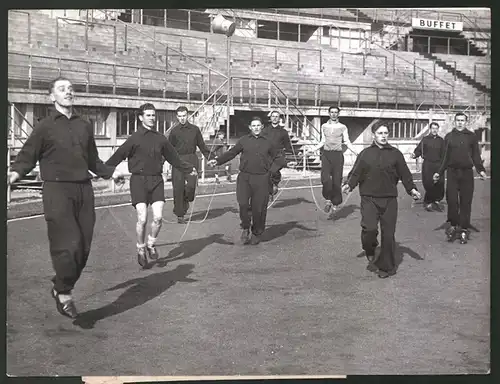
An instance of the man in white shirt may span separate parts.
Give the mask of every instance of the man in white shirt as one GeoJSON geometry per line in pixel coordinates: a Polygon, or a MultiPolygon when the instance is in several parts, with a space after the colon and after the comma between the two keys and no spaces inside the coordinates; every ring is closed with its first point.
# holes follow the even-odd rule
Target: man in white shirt
{"type": "Polygon", "coordinates": [[[335,209],[342,203],[342,181],[344,161],[344,157],[342,147],[343,144],[357,156],[353,146],[349,139],[347,126],[339,122],[340,107],[331,106],[329,110],[330,119],[321,126],[321,140],[319,144],[311,148],[309,151],[314,152],[323,147],[323,152],[321,156],[321,160],[322,166],[321,170],[322,194],[326,201],[324,210],[326,214],[335,209]]]}

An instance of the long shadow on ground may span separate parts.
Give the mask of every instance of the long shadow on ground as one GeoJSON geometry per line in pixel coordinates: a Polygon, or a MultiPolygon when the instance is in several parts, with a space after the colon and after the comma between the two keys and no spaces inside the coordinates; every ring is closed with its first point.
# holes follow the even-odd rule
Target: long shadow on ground
{"type": "Polygon", "coordinates": [[[296,205],[304,203],[313,203],[310,200],[300,197],[296,198],[284,199],[280,199],[271,207],[274,208],[282,208],[296,205]]]}
{"type": "MultiPolygon", "coordinates": [[[[208,246],[215,243],[226,245],[234,245],[234,243],[224,239],[223,234],[213,234],[206,237],[181,242],[177,248],[171,249],[167,256],[160,258],[154,262],[150,263],[147,268],[151,268],[155,265],[159,267],[165,267],[170,262],[191,257],[199,253],[208,246]]],[[[165,245],[174,245],[172,244],[157,244],[157,248],[165,245]]]]}
{"type": "Polygon", "coordinates": [[[297,221],[291,221],[289,222],[280,224],[276,224],[268,227],[264,232],[261,237],[261,241],[264,242],[270,241],[277,238],[281,237],[287,234],[291,230],[297,228],[305,231],[314,232],[317,230],[315,229],[306,227],[301,224],[297,221]]]}
{"type": "Polygon", "coordinates": [[[178,266],[173,270],[158,273],[139,278],[132,279],[108,289],[105,291],[112,291],[129,287],[125,292],[124,292],[113,302],[103,307],[85,312],[80,314],[78,318],[72,323],[84,329],[92,329],[98,321],[124,312],[142,305],[151,300],[157,297],[177,283],[182,282],[188,283],[198,281],[187,277],[193,272],[194,265],[190,264],[183,264],[178,266]]]}
{"type": "Polygon", "coordinates": [[[237,208],[233,207],[226,207],[222,208],[218,208],[210,209],[207,215],[207,210],[205,210],[198,212],[194,213],[191,217],[191,221],[196,221],[206,219],[208,220],[217,218],[229,212],[234,214],[238,214],[239,212],[237,208]]]}

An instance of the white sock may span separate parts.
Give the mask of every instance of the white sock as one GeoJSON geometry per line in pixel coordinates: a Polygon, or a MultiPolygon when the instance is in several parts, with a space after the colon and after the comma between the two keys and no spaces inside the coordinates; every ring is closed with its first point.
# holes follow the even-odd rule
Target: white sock
{"type": "Polygon", "coordinates": [[[145,248],[146,246],[146,244],[141,244],[137,243],[137,248],[139,251],[145,248]]]}
{"type": "Polygon", "coordinates": [[[148,235],[148,242],[147,242],[149,247],[153,247],[155,245],[157,238],[155,238],[150,235],[148,235]]]}

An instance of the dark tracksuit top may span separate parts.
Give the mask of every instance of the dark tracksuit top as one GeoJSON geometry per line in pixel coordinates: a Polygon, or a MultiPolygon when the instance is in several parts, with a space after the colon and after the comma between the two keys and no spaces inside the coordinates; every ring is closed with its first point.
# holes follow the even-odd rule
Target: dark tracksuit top
{"type": "Polygon", "coordinates": [[[288,132],[280,125],[274,126],[272,124],[268,124],[263,128],[262,135],[263,135],[270,140],[274,147],[277,152],[277,156],[271,168],[271,179],[270,194],[272,191],[272,184],[278,185],[281,180],[281,175],[280,170],[286,166],[286,160],[285,156],[284,151],[293,152],[288,132]]]}
{"type": "Polygon", "coordinates": [[[461,169],[470,169],[474,166],[478,172],[486,171],[481,161],[479,146],[477,136],[472,132],[467,129],[461,131],[454,129],[446,135],[444,140],[445,144],[445,154],[438,173],[442,174],[446,168],[461,169]]]}
{"type": "Polygon", "coordinates": [[[348,179],[347,183],[352,191],[359,183],[360,196],[381,197],[398,197],[397,186],[400,179],[409,195],[412,189],[417,189],[414,182],[403,155],[398,149],[388,144],[380,148],[374,143],[369,147],[360,152],[358,156],[348,179]]]}
{"type": "MultiPolygon", "coordinates": [[[[197,126],[188,122],[183,126],[178,124],[171,129],[168,139],[179,155],[181,159],[191,163],[199,171],[199,161],[196,152],[197,146],[208,161],[210,155],[210,151],[207,147],[204,141],[200,130],[197,126]]],[[[173,166],[172,171],[172,180],[174,204],[173,210],[175,215],[179,217],[183,217],[187,213],[188,203],[194,201],[196,188],[197,177],[186,175],[180,170],[173,166]]]]}
{"type": "Polygon", "coordinates": [[[478,140],[474,133],[466,129],[461,131],[454,129],[445,136],[445,155],[438,171],[441,176],[446,169],[447,171],[447,186],[446,197],[448,205],[448,221],[453,226],[459,226],[464,230],[468,229],[470,225],[471,208],[473,196],[474,185],[474,181],[472,168],[475,167],[478,172],[483,172],[485,169],[481,161],[478,140]]]}
{"type": "Polygon", "coordinates": [[[186,173],[192,172],[194,165],[180,159],[178,153],[165,136],[156,131],[145,128],[141,125],[116,151],[106,162],[106,164],[115,167],[127,158],[129,171],[132,175],[153,176],[162,175],[163,171],[163,163],[164,159],[172,165],[186,173]]]}
{"type": "Polygon", "coordinates": [[[91,124],[75,114],[69,119],[57,111],[53,111],[49,117],[45,118],[38,123],[17,156],[11,170],[17,172],[22,177],[35,167],[37,160],[40,164],[41,177],[44,181],[43,196],[44,214],[47,224],[50,252],[55,273],[53,280],[55,292],[62,293],[69,293],[77,282],[86,264],[90,251],[95,221],[94,194],[90,180],[92,177],[89,171],[109,180],[115,169],[104,164],[99,158],[91,124]]]}
{"type": "Polygon", "coordinates": [[[422,183],[426,192],[424,198],[424,203],[428,204],[442,200],[444,196],[444,180],[442,179],[435,183],[432,176],[438,171],[444,156],[445,148],[444,139],[437,135],[430,134],[424,137],[417,146],[414,151],[415,158],[421,157],[425,160],[422,165],[422,183]]]}
{"type": "Polygon", "coordinates": [[[397,198],[398,194],[397,187],[398,181],[401,180],[408,194],[416,187],[413,181],[411,173],[401,152],[396,148],[388,144],[380,148],[374,143],[359,154],[347,182],[352,191],[358,184],[361,197],[361,221],[362,231],[361,236],[362,246],[367,255],[375,255],[375,249],[377,245],[378,228],[379,220],[382,232],[380,256],[373,262],[379,270],[391,273],[395,273],[397,266],[395,255],[395,234],[397,218],[397,198]]]}
{"type": "Polygon", "coordinates": [[[164,188],[164,181],[162,175],[164,158],[174,167],[185,173],[189,173],[193,171],[194,166],[185,161],[181,160],[178,154],[165,136],[153,130],[147,129],[141,124],[138,128],[117,150],[106,163],[115,167],[127,158],[129,171],[132,175],[130,179],[130,191],[133,207],[140,203],[152,204],[155,202],[165,200],[164,188]]]}
{"type": "Polygon", "coordinates": [[[241,153],[239,171],[237,182],[237,199],[240,206],[240,211],[241,227],[244,229],[250,229],[250,223],[253,219],[252,229],[252,233],[258,236],[264,232],[267,212],[267,206],[269,199],[269,173],[274,160],[276,156],[276,150],[271,141],[262,135],[256,136],[249,134],[239,139],[235,146],[217,158],[217,165],[221,165],[230,160],[241,153]],[[250,206],[252,213],[251,219],[249,213],[250,206]]]}

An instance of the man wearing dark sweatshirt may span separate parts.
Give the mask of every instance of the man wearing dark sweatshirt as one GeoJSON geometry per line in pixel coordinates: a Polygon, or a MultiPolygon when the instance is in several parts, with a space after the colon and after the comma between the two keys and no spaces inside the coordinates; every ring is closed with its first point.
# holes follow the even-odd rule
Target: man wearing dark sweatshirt
{"type": "Polygon", "coordinates": [[[261,234],[264,232],[267,212],[267,207],[269,200],[269,182],[271,166],[276,156],[276,151],[271,141],[261,134],[262,128],[262,120],[258,117],[253,117],[250,123],[250,127],[251,133],[240,138],[233,148],[216,158],[208,162],[209,166],[221,165],[229,161],[241,153],[239,171],[237,181],[236,192],[239,208],[242,232],[241,237],[242,244],[248,244],[255,245],[259,243],[261,234]],[[250,228],[252,233],[250,238],[250,228]]]}
{"type": "Polygon", "coordinates": [[[130,183],[130,189],[132,206],[136,209],[137,217],[136,231],[137,237],[137,256],[139,265],[145,268],[148,263],[148,256],[153,260],[159,257],[155,244],[162,225],[163,217],[163,209],[165,200],[164,187],[164,181],[162,175],[164,160],[168,161],[175,168],[187,175],[196,176],[196,170],[193,165],[180,159],[176,151],[165,136],[155,130],[156,124],[156,110],[153,104],[147,103],[140,106],[138,116],[140,123],[137,129],[117,150],[106,162],[106,164],[115,167],[124,160],[128,158],[128,169],[131,174],[130,183]],[[151,232],[146,245],[145,240],[146,225],[148,218],[148,205],[151,205],[153,216],[151,227],[151,232]]]}
{"type": "MultiPolygon", "coordinates": [[[[205,143],[200,129],[195,125],[188,122],[188,110],[185,106],[177,107],[176,114],[179,123],[169,130],[168,139],[179,155],[181,159],[191,164],[199,171],[199,161],[195,151],[197,147],[206,159],[210,160],[210,152],[205,143]]],[[[189,208],[189,203],[193,201],[195,197],[197,181],[197,175],[186,175],[184,171],[172,166],[172,185],[173,187],[174,213],[178,218],[178,224],[186,224],[184,216],[189,208]]]]}
{"type": "Polygon", "coordinates": [[[282,176],[280,170],[286,166],[286,162],[285,151],[293,152],[289,134],[280,124],[280,115],[278,111],[272,111],[270,117],[270,124],[266,125],[262,131],[262,135],[266,136],[272,143],[276,151],[277,155],[271,167],[270,176],[270,193],[272,197],[278,193],[278,187],[282,176]]]}
{"type": "Polygon", "coordinates": [[[94,197],[90,171],[97,175],[107,179],[111,177],[116,181],[124,177],[112,167],[105,165],[99,158],[92,125],[73,112],[74,92],[71,82],[67,78],[60,77],[50,83],[49,94],[56,110],[38,123],[18,154],[7,177],[8,183],[13,183],[31,171],[39,160],[43,187],[43,206],[48,235],[50,254],[55,272],[51,294],[55,301],[58,313],[74,319],[78,314],[72,296],[72,292],[83,271],[89,257],[95,222],[94,197]]]}
{"type": "Polygon", "coordinates": [[[439,124],[435,122],[432,122],[429,127],[430,133],[421,140],[412,154],[412,158],[422,157],[424,160],[422,166],[422,180],[423,186],[426,192],[424,196],[424,203],[426,211],[432,211],[433,207],[437,209],[437,205],[444,197],[444,180],[439,180],[438,182],[434,182],[433,175],[438,171],[443,159],[445,147],[443,138],[438,135],[439,124]]]}
{"type": "Polygon", "coordinates": [[[467,243],[469,235],[470,220],[474,186],[474,178],[472,169],[474,166],[483,180],[487,177],[486,173],[481,161],[478,140],[475,134],[466,128],[468,118],[465,114],[460,112],[455,115],[455,128],[445,136],[445,154],[439,170],[433,176],[436,182],[442,179],[444,171],[447,170],[447,176],[446,195],[448,207],[447,219],[451,226],[447,229],[446,234],[448,241],[454,241],[458,233],[461,244],[467,243]]]}
{"type": "Polygon", "coordinates": [[[397,183],[401,180],[407,192],[415,199],[422,198],[416,187],[403,155],[398,149],[388,144],[387,139],[389,132],[387,125],[382,125],[371,128],[374,138],[373,144],[362,151],[358,156],[346,183],[342,189],[344,193],[351,191],[359,184],[361,200],[362,229],[361,236],[362,246],[369,262],[367,269],[377,273],[380,278],[386,278],[395,274],[397,267],[395,257],[395,234],[397,218],[397,183]],[[378,244],[377,238],[379,220],[381,229],[381,251],[379,257],[375,260],[375,250],[378,244]]]}

